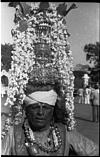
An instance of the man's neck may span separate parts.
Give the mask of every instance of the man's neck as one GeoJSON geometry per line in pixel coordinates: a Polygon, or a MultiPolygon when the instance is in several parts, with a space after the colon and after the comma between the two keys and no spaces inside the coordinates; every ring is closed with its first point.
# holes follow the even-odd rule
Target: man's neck
{"type": "Polygon", "coordinates": [[[30,125],[29,125],[32,130],[32,131],[36,132],[40,132],[38,133],[43,132],[49,129],[50,127],[50,123],[44,127],[37,127],[30,125]]]}

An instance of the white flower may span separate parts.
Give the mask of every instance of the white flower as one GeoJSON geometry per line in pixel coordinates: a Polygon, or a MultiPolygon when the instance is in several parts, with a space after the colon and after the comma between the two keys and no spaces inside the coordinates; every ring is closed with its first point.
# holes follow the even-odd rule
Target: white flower
{"type": "Polygon", "coordinates": [[[39,8],[39,6],[40,2],[31,2],[31,9],[35,9],[39,8]]]}

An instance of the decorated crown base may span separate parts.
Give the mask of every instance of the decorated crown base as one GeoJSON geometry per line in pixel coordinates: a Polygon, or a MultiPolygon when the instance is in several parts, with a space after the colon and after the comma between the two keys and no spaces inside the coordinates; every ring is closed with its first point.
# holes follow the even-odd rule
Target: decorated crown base
{"type": "Polygon", "coordinates": [[[46,68],[42,67],[44,68],[40,67],[34,66],[33,70],[32,70],[30,74],[29,72],[29,78],[30,82],[33,82],[35,84],[33,85],[38,84],[55,84],[55,82],[58,82],[59,78],[59,74],[57,69],[53,67],[54,68],[50,67],[44,67],[46,68]]]}

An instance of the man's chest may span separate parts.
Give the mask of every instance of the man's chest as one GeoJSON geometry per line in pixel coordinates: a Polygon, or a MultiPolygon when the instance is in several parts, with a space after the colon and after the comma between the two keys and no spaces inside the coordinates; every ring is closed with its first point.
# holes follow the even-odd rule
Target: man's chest
{"type": "Polygon", "coordinates": [[[22,129],[16,129],[15,134],[15,151],[17,155],[28,155],[26,156],[30,155],[37,156],[35,155],[40,156],[42,155],[47,156],[64,156],[65,151],[66,147],[67,144],[67,149],[69,152],[69,148],[68,144],[65,143],[68,142],[64,139],[66,139],[65,136],[65,132],[64,128],[59,128],[60,132],[60,136],[62,143],[61,141],[61,145],[60,145],[58,150],[54,149],[54,142],[55,141],[51,140],[51,148],[48,144],[46,138],[45,140],[45,135],[37,137],[38,138],[40,139],[40,145],[39,143],[35,143],[32,145],[26,146],[25,142],[26,138],[25,140],[25,135],[22,129]]]}

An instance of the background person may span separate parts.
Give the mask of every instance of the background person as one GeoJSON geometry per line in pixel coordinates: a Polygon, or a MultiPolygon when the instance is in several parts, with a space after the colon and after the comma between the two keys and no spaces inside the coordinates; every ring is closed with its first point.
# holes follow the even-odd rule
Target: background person
{"type": "Polygon", "coordinates": [[[78,97],[79,97],[78,101],[79,99],[78,103],[82,103],[83,105],[84,101],[83,92],[83,88],[79,88],[78,91],[78,97]]]}
{"type": "Polygon", "coordinates": [[[97,85],[95,85],[95,90],[92,91],[91,95],[91,99],[92,111],[92,115],[93,117],[92,118],[94,122],[98,122],[99,120],[99,86],[97,85]]]}
{"type": "Polygon", "coordinates": [[[90,99],[91,91],[90,86],[86,86],[86,88],[84,90],[84,100],[85,104],[90,104],[90,99]]]}

